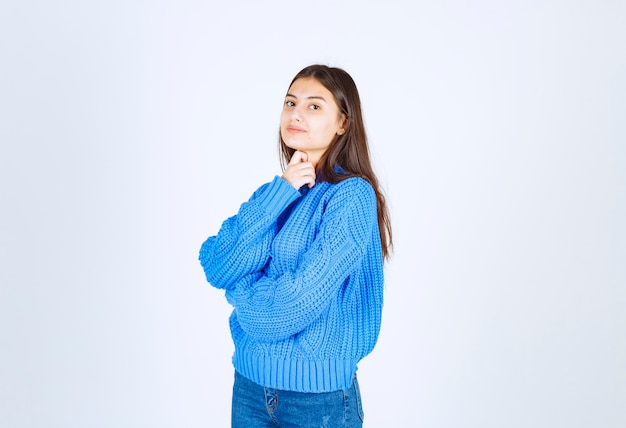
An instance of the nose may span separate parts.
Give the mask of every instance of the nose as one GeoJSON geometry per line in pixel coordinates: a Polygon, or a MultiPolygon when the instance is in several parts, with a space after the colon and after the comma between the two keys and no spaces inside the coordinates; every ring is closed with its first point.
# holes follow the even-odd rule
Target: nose
{"type": "Polygon", "coordinates": [[[300,106],[296,106],[292,109],[291,114],[292,119],[296,120],[296,121],[300,122],[302,118],[302,113],[299,107],[300,106]]]}

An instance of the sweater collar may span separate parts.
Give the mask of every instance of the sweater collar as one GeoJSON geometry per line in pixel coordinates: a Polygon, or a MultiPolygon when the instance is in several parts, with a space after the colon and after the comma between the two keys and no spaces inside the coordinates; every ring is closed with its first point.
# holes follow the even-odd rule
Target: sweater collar
{"type": "MultiPolygon", "coordinates": [[[[299,189],[300,195],[304,196],[308,193],[310,189],[308,185],[304,185],[299,189]]],[[[339,165],[335,165],[333,170],[337,173],[342,174],[347,174],[347,171],[340,166],[339,165]]],[[[316,176],[315,183],[317,185],[322,182],[324,177],[324,174],[325,173],[321,172],[316,176]]]]}

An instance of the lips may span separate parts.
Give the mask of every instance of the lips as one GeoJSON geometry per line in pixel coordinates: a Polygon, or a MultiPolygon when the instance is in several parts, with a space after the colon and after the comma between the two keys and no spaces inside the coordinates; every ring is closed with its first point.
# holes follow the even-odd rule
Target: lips
{"type": "Polygon", "coordinates": [[[288,132],[293,133],[302,133],[307,132],[303,129],[295,126],[288,126],[287,129],[288,132]]]}

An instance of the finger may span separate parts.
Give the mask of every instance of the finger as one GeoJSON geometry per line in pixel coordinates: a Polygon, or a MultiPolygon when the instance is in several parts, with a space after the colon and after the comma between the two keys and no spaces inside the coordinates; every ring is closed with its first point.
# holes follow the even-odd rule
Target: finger
{"type": "Polygon", "coordinates": [[[315,169],[311,167],[311,168],[306,170],[305,175],[306,180],[304,184],[308,184],[308,187],[311,188],[315,185],[316,176],[315,171],[315,169]]]}
{"type": "Polygon", "coordinates": [[[299,163],[307,160],[307,156],[305,152],[295,151],[291,158],[289,162],[289,165],[297,164],[299,163]]]}
{"type": "Polygon", "coordinates": [[[309,162],[302,161],[296,164],[290,165],[291,169],[295,171],[299,171],[303,172],[308,170],[314,172],[314,168],[313,164],[309,162]]]}

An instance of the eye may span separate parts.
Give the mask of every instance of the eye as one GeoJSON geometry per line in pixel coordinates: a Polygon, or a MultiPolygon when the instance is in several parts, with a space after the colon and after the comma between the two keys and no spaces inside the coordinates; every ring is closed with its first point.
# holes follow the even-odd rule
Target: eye
{"type": "Polygon", "coordinates": [[[288,100],[286,101],[285,102],[285,106],[290,107],[296,106],[295,105],[294,101],[288,100]]]}
{"type": "Polygon", "coordinates": [[[319,110],[320,108],[320,106],[315,104],[313,104],[309,106],[309,109],[314,110],[319,110]]]}

